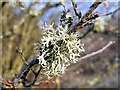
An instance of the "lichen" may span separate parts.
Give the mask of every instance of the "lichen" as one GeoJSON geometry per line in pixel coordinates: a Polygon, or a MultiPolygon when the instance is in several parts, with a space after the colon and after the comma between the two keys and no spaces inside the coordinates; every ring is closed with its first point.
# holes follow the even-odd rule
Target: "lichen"
{"type": "Polygon", "coordinates": [[[44,34],[40,41],[41,42],[35,43],[35,48],[37,52],[38,54],[39,52],[38,60],[39,58],[39,63],[43,68],[45,70],[45,74],[50,77],[55,76],[53,75],[58,75],[58,76],[64,73],[67,67],[72,63],[76,63],[78,57],[79,58],[81,54],[82,53],[86,50],[82,47],[85,45],[80,42],[82,41],[77,39],[78,34],[76,32],[75,34],[71,33],[70,35],[66,33],[67,29],[67,27],[63,28],[62,26],[59,26],[56,28],[53,27],[53,24],[51,25],[44,24],[46,25],[41,28],[44,30],[44,34]]]}

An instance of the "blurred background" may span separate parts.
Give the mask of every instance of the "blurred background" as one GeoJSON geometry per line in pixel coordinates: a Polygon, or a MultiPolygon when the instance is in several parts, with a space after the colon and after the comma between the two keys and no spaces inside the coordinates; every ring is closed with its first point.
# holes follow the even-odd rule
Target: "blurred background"
{"type": "MultiPolygon", "coordinates": [[[[0,11],[0,47],[0,51],[1,49],[0,56],[2,70],[0,70],[1,72],[1,77],[5,80],[9,79],[10,80],[15,76],[13,75],[20,73],[21,70],[24,64],[21,59],[19,54],[16,51],[16,47],[23,51],[25,59],[28,61],[33,57],[35,56],[34,43],[39,42],[43,32],[40,27],[46,23],[49,24],[55,23],[53,24],[57,25],[61,22],[59,22],[60,16],[61,14],[64,9],[62,5],[57,1],[55,1],[49,2],[49,0],[45,2],[44,2],[37,0],[37,2],[31,2],[27,0],[27,1],[20,4],[19,4],[15,2],[6,2],[3,6],[2,2],[3,7],[0,11]]],[[[118,62],[118,35],[116,34],[118,31],[118,21],[120,18],[119,11],[112,16],[111,15],[98,18],[95,23],[95,27],[92,33],[91,31],[85,38],[81,39],[85,46],[84,47],[86,51],[84,54],[85,55],[94,51],[96,51],[100,49],[104,46],[110,41],[116,41],[116,44],[113,44],[102,53],[98,55],[92,57],[78,62],[78,63],[70,65],[62,76],[58,77],[55,77],[51,79],[47,79],[47,77],[43,75],[39,77],[37,81],[39,84],[32,87],[47,88],[61,87],[64,88],[95,88],[106,87],[113,88],[118,87],[118,76],[120,75],[120,71],[119,67],[120,65],[118,62]]],[[[101,14],[110,12],[118,8],[118,2],[104,2],[94,11],[98,11],[101,14]]],[[[78,6],[77,10],[81,11],[83,15],[88,11],[93,2],[88,1],[86,0],[87,2],[80,0],[82,1],[75,0],[78,6]]],[[[70,15],[74,17],[74,12],[73,10],[72,3],[63,1],[61,2],[65,5],[66,11],[69,7],[70,11],[70,15]]],[[[87,29],[85,28],[82,30],[80,30],[80,33],[84,32],[87,29]]]]}

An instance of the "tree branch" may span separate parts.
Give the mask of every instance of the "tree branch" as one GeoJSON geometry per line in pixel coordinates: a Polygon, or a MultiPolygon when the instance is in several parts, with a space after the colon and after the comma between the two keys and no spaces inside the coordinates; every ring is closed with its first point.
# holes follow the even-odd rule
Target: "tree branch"
{"type": "MultiPolygon", "coordinates": [[[[120,36],[120,34],[119,30],[116,31],[112,30],[106,29],[102,32],[98,32],[106,35],[111,35],[115,37],[116,37],[120,36]]],[[[87,28],[87,29],[85,33],[83,33],[83,35],[78,37],[78,39],[81,39],[85,37],[91,32],[94,30],[94,26],[96,25],[93,24],[91,25],[87,28]]]]}
{"type": "Polygon", "coordinates": [[[86,55],[78,59],[80,59],[81,60],[89,58],[96,55],[101,53],[110,46],[116,42],[114,41],[109,41],[109,43],[101,49],[99,50],[86,55]]]}
{"type": "MultiPolygon", "coordinates": [[[[105,1],[105,0],[97,0],[90,7],[89,11],[82,17],[82,19],[80,19],[80,21],[76,24],[75,25],[69,28],[69,30],[67,31],[68,34],[75,32],[79,29],[83,28],[83,26],[87,22],[90,21],[96,18],[99,17],[97,13],[92,14],[92,13],[103,1],[105,1]]],[[[73,8],[75,8],[73,7],[73,8]]],[[[73,5],[74,6],[74,5],[73,5]]]]}
{"type": "Polygon", "coordinates": [[[23,62],[27,65],[28,65],[28,64],[25,59],[23,55],[24,55],[23,51],[21,51],[17,48],[19,47],[16,47],[16,52],[18,52],[20,56],[21,57],[23,62]]]}
{"type": "Polygon", "coordinates": [[[96,2],[92,4],[89,10],[82,19],[83,23],[85,18],[86,20],[87,16],[88,18],[91,13],[92,15],[92,12],[105,0],[99,1],[101,0],[96,0],[96,2]]]}
{"type": "Polygon", "coordinates": [[[118,10],[119,12],[120,8],[119,6],[118,8],[111,12],[100,15],[101,16],[107,16],[112,14],[112,17],[118,10]]]}
{"type": "MultiPolygon", "coordinates": [[[[22,60],[25,64],[25,65],[29,66],[29,65],[25,59],[23,55],[24,55],[23,51],[21,51],[17,48],[19,47],[16,47],[16,51],[21,55],[19,56],[23,59],[22,60]]],[[[29,69],[33,72],[34,74],[34,70],[33,69],[29,69]]]]}
{"type": "Polygon", "coordinates": [[[91,32],[94,28],[94,24],[93,24],[91,25],[90,25],[86,31],[82,36],[78,37],[78,39],[82,39],[83,38],[91,32]]]}

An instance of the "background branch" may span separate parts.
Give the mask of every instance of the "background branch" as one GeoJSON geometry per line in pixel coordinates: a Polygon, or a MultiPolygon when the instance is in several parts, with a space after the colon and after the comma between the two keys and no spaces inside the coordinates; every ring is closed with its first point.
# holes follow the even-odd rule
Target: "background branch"
{"type": "MultiPolygon", "coordinates": [[[[48,10],[52,8],[57,7],[62,4],[61,3],[57,3],[53,5],[50,4],[50,2],[47,3],[46,6],[39,11],[38,11],[38,15],[34,17],[31,17],[32,16],[31,14],[28,14],[26,15],[19,21],[19,23],[15,24],[13,27],[10,28],[10,30],[8,32],[4,33],[4,34],[0,35],[0,39],[3,39],[3,38],[9,38],[11,36],[15,34],[14,32],[16,32],[14,30],[17,27],[17,28],[23,25],[29,17],[30,18],[32,19],[33,18],[37,17],[37,16],[42,16],[48,10]]],[[[33,4],[31,4],[31,6],[30,5],[28,9],[29,11],[28,12],[30,12],[30,8],[33,4]]],[[[6,4],[6,2],[3,2],[3,5],[5,5],[6,4]],[[5,3],[5,4],[4,4],[5,3]]],[[[34,5],[37,3],[34,3],[34,5]]],[[[3,6],[2,7],[3,7],[3,6]]]]}

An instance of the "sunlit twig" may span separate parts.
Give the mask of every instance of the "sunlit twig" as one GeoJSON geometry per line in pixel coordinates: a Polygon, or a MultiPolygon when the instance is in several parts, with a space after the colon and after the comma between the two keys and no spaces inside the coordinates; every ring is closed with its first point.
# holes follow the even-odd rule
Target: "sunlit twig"
{"type": "Polygon", "coordinates": [[[109,41],[109,43],[101,49],[99,49],[99,50],[86,55],[78,59],[81,60],[86,59],[96,55],[101,53],[105,50],[110,46],[116,42],[114,41],[109,41]]]}

